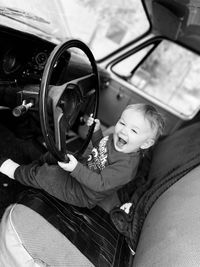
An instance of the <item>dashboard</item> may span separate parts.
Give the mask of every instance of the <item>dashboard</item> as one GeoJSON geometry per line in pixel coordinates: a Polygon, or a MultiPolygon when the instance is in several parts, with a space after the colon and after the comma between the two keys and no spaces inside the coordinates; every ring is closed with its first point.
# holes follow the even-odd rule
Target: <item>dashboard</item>
{"type": "MultiPolygon", "coordinates": [[[[27,33],[18,31],[11,29],[7,28],[0,29],[0,36],[1,40],[0,45],[0,85],[8,82],[13,83],[13,82],[23,86],[29,84],[40,84],[45,66],[48,59],[51,53],[56,45],[48,41],[27,33]]],[[[54,73],[52,79],[52,83],[57,85],[68,81],[68,80],[77,78],[80,76],[88,73],[88,65],[81,61],[81,58],[74,55],[68,51],[61,57],[60,57],[54,69],[54,73]]],[[[103,85],[109,80],[108,73],[102,69],[99,68],[99,75],[101,84],[103,85]]]]}
{"type": "Polygon", "coordinates": [[[7,80],[17,80],[17,82],[21,84],[28,83],[39,83],[41,80],[42,74],[49,56],[54,47],[53,43],[49,43],[40,39],[36,40],[34,36],[27,36],[22,34],[17,36],[13,34],[4,33],[3,35],[1,32],[0,57],[0,81],[7,80]]]}
{"type": "Polygon", "coordinates": [[[39,79],[46,63],[50,52],[46,49],[37,49],[39,48],[28,50],[30,51],[25,51],[25,56],[23,52],[15,47],[11,47],[4,53],[2,63],[2,70],[4,74],[5,75],[9,76],[17,74],[19,72],[21,72],[21,77],[23,78],[27,78],[29,77],[33,79],[39,79]]]}

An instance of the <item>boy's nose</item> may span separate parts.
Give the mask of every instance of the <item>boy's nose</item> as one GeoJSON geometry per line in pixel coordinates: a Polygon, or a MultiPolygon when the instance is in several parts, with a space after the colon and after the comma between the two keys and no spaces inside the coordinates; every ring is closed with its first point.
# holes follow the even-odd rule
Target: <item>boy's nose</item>
{"type": "Polygon", "coordinates": [[[127,130],[125,126],[121,129],[121,133],[126,134],[127,132],[127,130]]]}

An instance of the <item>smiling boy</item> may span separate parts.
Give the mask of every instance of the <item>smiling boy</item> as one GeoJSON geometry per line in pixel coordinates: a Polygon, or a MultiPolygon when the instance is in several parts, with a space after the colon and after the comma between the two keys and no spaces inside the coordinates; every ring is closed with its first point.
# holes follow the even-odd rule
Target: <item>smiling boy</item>
{"type": "Polygon", "coordinates": [[[78,206],[91,208],[98,204],[110,199],[110,197],[116,193],[118,189],[132,180],[135,176],[137,172],[142,153],[141,152],[151,147],[163,132],[164,125],[164,121],[161,115],[153,106],[145,104],[134,104],[126,107],[114,128],[114,133],[107,136],[103,137],[98,119],[94,120],[91,116],[86,123],[89,127],[92,123],[96,123],[92,140],[93,148],[90,154],[80,162],[72,155],[68,153],[69,162],[58,162],[58,164],[51,165],[40,160],[27,165],[19,165],[9,159],[5,160],[0,167],[0,171],[9,177],[18,181],[22,184],[45,190],[50,194],[65,202],[78,206]]]}

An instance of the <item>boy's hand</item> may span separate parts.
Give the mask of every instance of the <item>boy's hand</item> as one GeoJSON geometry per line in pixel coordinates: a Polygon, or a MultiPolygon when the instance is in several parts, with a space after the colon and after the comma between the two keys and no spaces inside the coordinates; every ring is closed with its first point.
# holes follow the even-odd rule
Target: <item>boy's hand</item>
{"type": "Polygon", "coordinates": [[[77,159],[72,155],[71,154],[67,154],[68,158],[69,158],[69,162],[68,163],[64,162],[59,162],[58,160],[58,165],[63,169],[66,171],[71,172],[74,170],[78,163],[77,159]]]}
{"type": "Polygon", "coordinates": [[[91,115],[89,116],[86,123],[89,128],[94,122],[95,124],[94,132],[98,131],[100,128],[100,123],[99,119],[95,119],[93,118],[93,114],[89,114],[91,115]]]}

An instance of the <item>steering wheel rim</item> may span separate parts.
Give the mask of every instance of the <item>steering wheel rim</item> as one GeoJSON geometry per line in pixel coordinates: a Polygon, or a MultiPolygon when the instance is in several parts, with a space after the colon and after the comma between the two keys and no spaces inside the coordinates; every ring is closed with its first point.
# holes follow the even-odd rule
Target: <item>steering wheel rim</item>
{"type": "MultiPolygon", "coordinates": [[[[56,145],[51,133],[51,129],[49,123],[49,118],[47,104],[51,76],[55,65],[60,57],[67,49],[72,48],[77,48],[83,51],[89,60],[92,68],[92,73],[94,81],[95,86],[94,109],[92,112],[95,119],[97,117],[99,97],[99,79],[97,67],[94,57],[92,53],[86,44],[79,40],[73,39],[56,46],[49,57],[44,70],[42,78],[40,87],[39,100],[39,112],[41,128],[42,132],[47,148],[52,154],[55,158],[61,161],[66,161],[67,157],[66,154],[70,152],[66,150],[64,152],[59,149],[56,145]]],[[[94,128],[94,125],[92,125],[89,130],[86,138],[83,144],[79,150],[75,154],[75,156],[82,154],[88,145],[92,136],[94,128]]]]}

